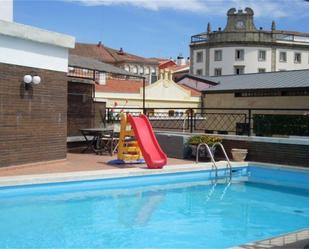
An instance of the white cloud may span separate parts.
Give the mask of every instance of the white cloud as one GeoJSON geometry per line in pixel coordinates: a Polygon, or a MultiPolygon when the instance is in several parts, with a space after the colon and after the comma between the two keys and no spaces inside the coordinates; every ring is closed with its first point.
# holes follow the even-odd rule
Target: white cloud
{"type": "Polygon", "coordinates": [[[221,15],[226,13],[227,9],[232,7],[239,8],[251,7],[254,11],[256,17],[272,17],[276,18],[287,17],[292,17],[309,16],[309,2],[302,0],[65,0],[79,3],[86,6],[99,6],[101,5],[106,6],[119,5],[132,6],[146,9],[156,11],[163,9],[166,9],[182,11],[187,11],[211,15],[221,15]]]}

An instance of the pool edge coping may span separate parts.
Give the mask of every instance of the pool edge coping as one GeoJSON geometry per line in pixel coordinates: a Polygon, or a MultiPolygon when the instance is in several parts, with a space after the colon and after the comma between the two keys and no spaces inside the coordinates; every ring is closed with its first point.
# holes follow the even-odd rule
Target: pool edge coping
{"type": "MultiPolygon", "coordinates": [[[[200,163],[198,164],[192,163],[188,164],[178,165],[170,165],[161,169],[151,170],[145,167],[132,168],[116,169],[96,170],[86,171],[64,172],[41,174],[11,176],[0,177],[0,188],[3,187],[30,185],[42,184],[68,182],[109,179],[116,178],[132,177],[137,176],[159,175],[177,173],[185,173],[203,171],[211,169],[211,163],[200,163]]],[[[232,167],[244,167],[248,166],[248,162],[232,162],[232,167]]],[[[222,161],[217,162],[218,169],[226,168],[226,162],[222,161]]]]}
{"type": "Polygon", "coordinates": [[[256,241],[236,246],[233,246],[228,249],[246,249],[265,248],[280,248],[284,249],[293,248],[301,248],[292,246],[296,243],[303,242],[308,245],[309,241],[309,228],[305,228],[303,229],[295,230],[287,233],[276,236],[270,237],[266,239],[256,241]]]}
{"type": "MultiPolygon", "coordinates": [[[[86,171],[64,172],[41,174],[28,175],[8,176],[0,177],[0,187],[7,187],[20,186],[55,183],[60,183],[81,181],[98,180],[129,177],[140,176],[158,175],[178,173],[186,173],[210,170],[212,163],[198,163],[200,164],[191,163],[187,164],[179,165],[170,165],[162,169],[150,170],[146,167],[130,168],[119,169],[97,170],[86,171]]],[[[309,172],[309,168],[294,166],[249,161],[247,162],[231,162],[232,167],[245,167],[253,165],[256,166],[261,167],[265,166],[275,168],[297,170],[309,172]]],[[[217,161],[218,169],[222,169],[226,167],[226,161],[217,161]]]]}

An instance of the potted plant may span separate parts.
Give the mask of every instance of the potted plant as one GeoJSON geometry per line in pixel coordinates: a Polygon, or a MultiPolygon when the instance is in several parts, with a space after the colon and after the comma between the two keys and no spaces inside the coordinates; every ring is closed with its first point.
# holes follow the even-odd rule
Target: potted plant
{"type": "MultiPolygon", "coordinates": [[[[196,156],[197,150],[198,145],[202,143],[206,143],[210,148],[213,155],[214,155],[215,151],[215,149],[212,149],[213,144],[214,144],[217,142],[222,142],[222,139],[218,137],[214,136],[202,135],[195,135],[191,137],[190,137],[187,143],[191,149],[191,154],[192,156],[196,156]]],[[[206,146],[202,146],[199,151],[199,157],[209,157],[209,156],[205,147],[206,146]]]]}

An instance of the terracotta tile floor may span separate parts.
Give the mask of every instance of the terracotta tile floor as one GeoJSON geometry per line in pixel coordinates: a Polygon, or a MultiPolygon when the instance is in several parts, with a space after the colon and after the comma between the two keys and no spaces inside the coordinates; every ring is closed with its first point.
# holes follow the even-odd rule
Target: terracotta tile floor
{"type": "MultiPolygon", "coordinates": [[[[48,162],[31,164],[14,166],[0,168],[0,177],[3,176],[31,175],[36,174],[57,173],[61,172],[82,171],[101,170],[122,168],[135,167],[146,167],[146,164],[118,165],[108,165],[107,162],[111,160],[116,158],[116,156],[102,155],[89,154],[73,153],[67,153],[67,159],[52,162],[48,162]]],[[[169,158],[168,161],[168,165],[175,165],[192,163],[192,161],[169,158]]]]}

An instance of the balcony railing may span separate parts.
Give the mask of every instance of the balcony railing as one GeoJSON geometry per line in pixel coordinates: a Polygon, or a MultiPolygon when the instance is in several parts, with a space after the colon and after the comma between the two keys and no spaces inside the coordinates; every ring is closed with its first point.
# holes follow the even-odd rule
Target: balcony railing
{"type": "Polygon", "coordinates": [[[167,108],[148,109],[124,107],[125,108],[107,108],[105,118],[103,121],[105,124],[116,123],[120,122],[120,112],[125,112],[136,116],[142,113],[146,113],[155,130],[169,130],[187,132],[222,134],[257,136],[309,136],[309,109],[280,109],[266,108],[262,109],[256,108],[247,109],[235,108],[200,108],[196,109],[180,108],[167,108]]]}
{"type": "Polygon", "coordinates": [[[208,41],[208,35],[206,34],[197,34],[199,35],[195,35],[191,37],[191,43],[206,42],[208,41]]]}
{"type": "Polygon", "coordinates": [[[276,36],[276,40],[280,41],[284,41],[299,42],[309,43],[309,37],[299,36],[291,34],[277,34],[276,36]]]}

